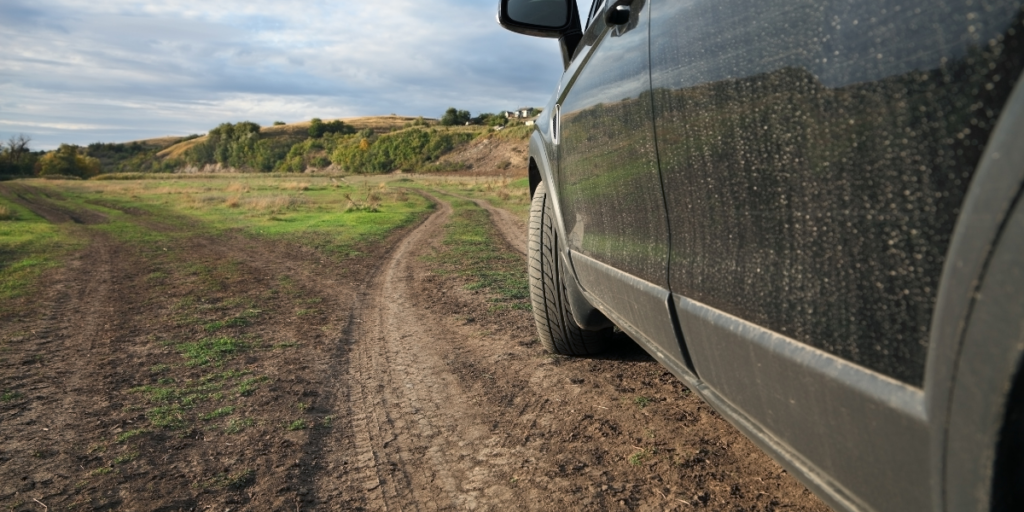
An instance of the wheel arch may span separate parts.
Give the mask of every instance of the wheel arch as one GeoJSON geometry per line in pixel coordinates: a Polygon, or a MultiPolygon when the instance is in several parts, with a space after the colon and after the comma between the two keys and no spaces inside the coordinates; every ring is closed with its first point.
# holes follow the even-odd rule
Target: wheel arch
{"type": "MultiPolygon", "coordinates": [[[[547,193],[553,207],[557,236],[562,240],[567,240],[560,199],[555,184],[554,168],[548,155],[554,152],[554,146],[547,143],[539,131],[534,131],[529,142],[529,178],[530,194],[531,200],[541,182],[547,183],[547,193]]],[[[606,315],[590,303],[585,297],[567,247],[559,255],[563,267],[572,278],[565,281],[567,297],[574,321],[584,330],[599,331],[613,325],[606,315]]]]}
{"type": "Polygon", "coordinates": [[[1016,324],[1024,305],[1011,305],[1015,298],[1006,286],[1024,286],[1019,248],[1024,246],[1024,228],[1016,224],[1024,221],[1020,197],[1024,180],[1024,86],[1019,79],[989,139],[962,206],[947,253],[932,320],[925,379],[926,412],[932,439],[930,444],[932,501],[942,510],[989,510],[997,445],[1005,420],[1008,396],[1020,369],[1022,325],[1016,324]]]}

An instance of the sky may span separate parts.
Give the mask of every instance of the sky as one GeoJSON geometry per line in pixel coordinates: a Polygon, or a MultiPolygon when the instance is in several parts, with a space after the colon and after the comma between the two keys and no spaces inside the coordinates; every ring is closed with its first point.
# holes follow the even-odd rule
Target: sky
{"type": "Polygon", "coordinates": [[[0,67],[0,141],[21,133],[32,138],[31,149],[53,149],[61,143],[123,142],[161,136],[204,133],[223,122],[253,121],[262,125],[311,119],[391,114],[438,117],[450,106],[476,113],[545,105],[563,70],[557,40],[527,37],[503,30],[495,21],[498,0],[227,0],[139,2],[112,0],[1,0],[0,5],[0,40],[4,41],[0,67]]]}

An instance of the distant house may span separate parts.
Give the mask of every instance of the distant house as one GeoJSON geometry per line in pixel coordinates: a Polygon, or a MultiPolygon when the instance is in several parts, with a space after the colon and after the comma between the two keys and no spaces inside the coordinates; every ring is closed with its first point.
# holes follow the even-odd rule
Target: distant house
{"type": "Polygon", "coordinates": [[[532,108],[521,108],[514,111],[504,111],[505,117],[509,119],[525,119],[531,117],[530,115],[533,110],[532,108]]]}

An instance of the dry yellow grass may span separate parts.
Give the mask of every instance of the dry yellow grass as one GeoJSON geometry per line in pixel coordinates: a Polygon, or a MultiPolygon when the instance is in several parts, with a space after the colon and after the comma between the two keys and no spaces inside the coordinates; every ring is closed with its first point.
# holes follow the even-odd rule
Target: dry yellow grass
{"type": "Polygon", "coordinates": [[[189,194],[184,194],[181,199],[181,204],[188,208],[197,209],[203,209],[226,201],[223,195],[215,194],[209,194],[200,196],[189,194]]]}
{"type": "Polygon", "coordinates": [[[204,188],[188,187],[189,188],[181,187],[163,186],[145,190],[147,194],[157,194],[161,195],[180,194],[195,194],[203,192],[204,188]]]}
{"type": "Polygon", "coordinates": [[[228,184],[225,190],[228,192],[245,193],[250,191],[250,187],[247,184],[239,182],[233,182],[228,184]]]}
{"type": "Polygon", "coordinates": [[[181,158],[187,150],[192,147],[203,142],[208,138],[205,134],[204,136],[175,144],[157,153],[158,156],[165,158],[181,158]]]}
{"type": "Polygon", "coordinates": [[[144,145],[153,146],[161,148],[167,148],[179,142],[184,137],[180,136],[165,136],[128,142],[125,144],[130,144],[136,142],[144,145]]]}
{"type": "Polygon", "coordinates": [[[293,208],[303,203],[302,199],[292,196],[264,196],[247,199],[244,204],[247,209],[273,213],[278,213],[287,209],[293,208]]]}
{"type": "Polygon", "coordinates": [[[237,208],[241,206],[241,200],[240,196],[231,196],[226,199],[224,205],[230,208],[237,208]]]}
{"type": "MultiPolygon", "coordinates": [[[[387,116],[368,116],[330,119],[326,118],[321,119],[325,122],[340,120],[358,130],[369,128],[376,130],[381,130],[395,128],[401,128],[407,123],[415,121],[416,117],[391,115],[387,116]]],[[[310,124],[310,120],[306,120],[284,125],[272,126],[268,126],[261,129],[261,133],[268,134],[277,134],[300,135],[305,134],[308,130],[310,124]]],[[[435,121],[432,119],[427,119],[428,122],[435,121]]]]}
{"type": "Polygon", "coordinates": [[[310,186],[310,182],[285,182],[278,185],[279,190],[284,190],[303,191],[307,190],[310,186]]]}
{"type": "Polygon", "coordinates": [[[14,220],[15,216],[14,212],[9,208],[5,205],[0,205],[0,220],[14,220]]]}

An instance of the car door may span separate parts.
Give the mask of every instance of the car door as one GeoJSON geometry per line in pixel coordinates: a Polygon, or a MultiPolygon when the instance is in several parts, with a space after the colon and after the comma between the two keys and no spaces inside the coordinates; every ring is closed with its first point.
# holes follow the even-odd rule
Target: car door
{"type": "Polygon", "coordinates": [[[668,232],[655,146],[650,86],[648,33],[649,11],[646,0],[634,0],[628,8],[628,18],[618,25],[607,24],[603,14],[610,6],[597,6],[574,58],[559,86],[558,110],[553,117],[557,132],[558,192],[572,264],[584,291],[613,321],[662,358],[683,362],[668,306],[668,232]]]}
{"type": "Polygon", "coordinates": [[[932,1],[728,0],[651,0],[652,80],[658,148],[671,227],[670,285],[686,345],[708,398],[836,508],[864,510],[924,510],[931,507],[930,428],[924,389],[932,318],[946,254],[960,207],[991,130],[1020,70],[1009,73],[1004,42],[1019,30],[1019,2],[936,2],[932,1]]]}

